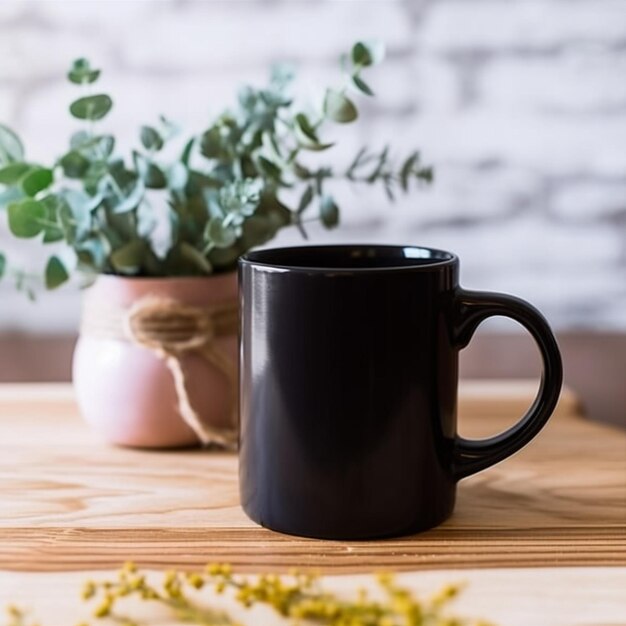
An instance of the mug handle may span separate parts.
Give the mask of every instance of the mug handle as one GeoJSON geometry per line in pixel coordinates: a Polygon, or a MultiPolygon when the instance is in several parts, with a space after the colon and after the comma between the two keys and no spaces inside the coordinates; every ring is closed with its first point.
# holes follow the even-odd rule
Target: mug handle
{"type": "Polygon", "coordinates": [[[540,388],[534,402],[519,422],[504,432],[484,440],[470,440],[457,436],[454,449],[453,472],[455,480],[459,480],[484,469],[508,457],[523,447],[539,433],[551,415],[558,401],[562,384],[562,361],[557,342],[545,318],[536,308],[519,298],[504,294],[459,290],[455,293],[455,325],[453,331],[456,345],[461,349],[467,346],[479,324],[487,318],[493,316],[504,316],[519,322],[532,335],[540,350],[543,366],[540,388]]]}

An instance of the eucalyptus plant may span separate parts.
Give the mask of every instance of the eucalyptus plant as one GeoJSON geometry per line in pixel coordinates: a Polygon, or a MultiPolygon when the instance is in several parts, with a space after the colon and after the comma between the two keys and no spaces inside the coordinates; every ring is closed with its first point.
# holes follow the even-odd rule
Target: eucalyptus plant
{"type": "MultiPolygon", "coordinates": [[[[179,129],[164,116],[156,124],[139,128],[138,147],[127,160],[116,154],[114,137],[106,133],[102,123],[114,105],[110,95],[94,92],[101,74],[85,59],[76,59],[66,77],[85,93],[69,105],[69,113],[85,125],[71,136],[68,149],[50,166],[27,161],[22,143],[14,131],[0,124],[0,207],[6,207],[9,231],[17,238],[37,238],[43,245],[64,242],[73,252],[74,263],[70,268],[65,256],[50,255],[45,272],[45,285],[51,289],[63,284],[74,270],[90,278],[102,273],[129,276],[196,276],[232,270],[241,254],[272,239],[281,228],[295,226],[306,239],[305,224],[314,219],[331,229],[339,224],[340,212],[330,188],[338,178],[365,185],[381,184],[392,201],[397,189],[407,193],[412,183],[432,181],[432,168],[423,166],[416,150],[395,165],[388,147],[376,153],[364,147],[341,172],[329,165],[313,166],[306,163],[305,153],[329,150],[334,145],[324,137],[329,125],[353,123],[359,116],[352,92],[372,97],[375,93],[362,77],[364,70],[383,60],[384,50],[380,43],[358,42],[342,60],[346,80],[340,88],[328,88],[317,113],[298,106],[289,93],[294,73],[283,65],[273,68],[267,87],[242,87],[236,105],[219,115],[207,129],[191,137],[173,158],[165,158],[166,148],[179,129]],[[155,228],[164,209],[167,215],[167,236],[155,228]],[[283,196],[296,197],[291,206],[283,196]]],[[[6,257],[0,253],[0,276],[6,272],[6,257]]],[[[25,275],[14,272],[19,287],[25,275]]]]}

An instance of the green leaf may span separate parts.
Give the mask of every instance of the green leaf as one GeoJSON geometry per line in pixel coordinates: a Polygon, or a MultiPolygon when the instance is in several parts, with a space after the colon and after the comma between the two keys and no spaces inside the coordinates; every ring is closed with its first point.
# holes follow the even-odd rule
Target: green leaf
{"type": "Polygon", "coordinates": [[[267,106],[266,114],[273,116],[279,108],[286,108],[292,104],[292,99],[289,97],[279,89],[264,89],[257,92],[263,105],[267,106]]]}
{"type": "Polygon", "coordinates": [[[183,151],[181,155],[181,162],[188,167],[191,156],[192,151],[195,144],[195,138],[191,138],[185,145],[183,151]]]}
{"type": "Polygon", "coordinates": [[[407,158],[403,164],[399,174],[401,187],[405,192],[409,190],[408,189],[409,179],[413,171],[413,168],[419,159],[419,152],[414,152],[407,158]]]}
{"type": "Polygon", "coordinates": [[[257,164],[262,174],[266,177],[276,181],[280,182],[282,173],[282,171],[280,167],[265,157],[260,155],[256,159],[257,164]]]}
{"type": "Polygon", "coordinates": [[[217,248],[226,248],[232,246],[238,238],[238,233],[237,229],[231,225],[224,225],[224,220],[219,217],[213,217],[207,224],[205,232],[205,238],[217,248]]]}
{"type": "Polygon", "coordinates": [[[65,235],[64,231],[60,227],[46,226],[44,232],[43,243],[52,243],[64,240],[65,239],[65,235]]]}
{"type": "Polygon", "coordinates": [[[167,187],[167,180],[165,175],[159,167],[143,155],[137,152],[133,152],[133,156],[137,172],[147,188],[156,189],[161,189],[167,187]]]}
{"type": "Polygon", "coordinates": [[[69,178],[80,179],[85,175],[90,165],[90,161],[79,152],[75,150],[72,150],[65,155],[60,159],[59,164],[62,167],[64,175],[69,178]]]}
{"type": "Polygon", "coordinates": [[[24,197],[22,190],[18,187],[9,187],[5,190],[0,193],[0,209],[7,207],[11,203],[22,200],[24,197]]]}
{"type": "Polygon", "coordinates": [[[107,159],[112,154],[115,144],[115,140],[113,136],[107,135],[96,136],[86,131],[78,131],[71,136],[70,143],[72,150],[80,152],[84,156],[94,161],[107,159]]]}
{"type": "Polygon", "coordinates": [[[301,147],[309,150],[316,151],[324,150],[333,146],[333,143],[328,143],[324,144],[320,142],[315,130],[304,113],[298,113],[294,119],[294,132],[296,139],[301,147]]]}
{"type": "Polygon", "coordinates": [[[107,184],[112,182],[108,179],[109,169],[106,162],[99,161],[90,163],[89,167],[83,177],[83,185],[86,192],[91,195],[95,195],[102,191],[107,184]]]}
{"type": "Polygon", "coordinates": [[[145,186],[141,180],[137,180],[135,184],[130,191],[124,198],[119,200],[118,203],[113,206],[113,213],[118,214],[126,213],[135,209],[143,199],[145,192],[145,186]]]}
{"type": "MultiPolygon", "coordinates": [[[[274,193],[264,193],[260,204],[255,213],[255,217],[260,216],[265,217],[274,231],[274,234],[281,228],[290,224],[292,217],[292,211],[281,202],[274,193]]],[[[253,218],[249,218],[244,224],[244,230],[246,224],[253,218]]]]}
{"type": "Polygon", "coordinates": [[[284,160],[281,154],[281,150],[276,137],[273,132],[267,131],[262,132],[262,145],[265,158],[276,164],[283,166],[284,160]]]}
{"type": "Polygon", "coordinates": [[[139,239],[135,239],[114,250],[110,256],[110,260],[111,264],[115,270],[123,274],[130,274],[138,272],[143,262],[146,251],[146,245],[145,241],[139,239]]]}
{"type": "Polygon", "coordinates": [[[304,149],[312,151],[322,151],[330,148],[334,146],[334,142],[326,143],[313,143],[306,139],[301,136],[296,126],[296,130],[295,134],[299,144],[304,149]]]}
{"type": "Polygon", "coordinates": [[[49,195],[41,200],[46,209],[45,223],[43,227],[43,243],[51,243],[63,240],[65,237],[65,232],[59,220],[59,209],[64,203],[63,198],[55,195],[49,195]]]}
{"type": "Polygon", "coordinates": [[[237,180],[221,188],[219,192],[219,205],[225,212],[240,217],[252,215],[256,209],[260,201],[260,196],[262,189],[262,181],[255,179],[246,179],[242,180],[237,180]]]}
{"type": "Polygon", "coordinates": [[[340,123],[348,123],[357,119],[358,115],[357,109],[350,99],[340,92],[328,88],[324,102],[324,112],[327,118],[340,123]]]}
{"type": "Polygon", "coordinates": [[[72,83],[79,84],[89,84],[95,82],[98,78],[100,74],[100,70],[92,69],[88,60],[83,58],[79,58],[73,63],[72,67],[68,73],[68,78],[72,83]]]}
{"type": "Polygon", "coordinates": [[[12,185],[18,182],[23,175],[31,169],[31,166],[25,163],[13,163],[0,169],[0,183],[6,185],[12,185]]]}
{"type": "Polygon", "coordinates": [[[45,271],[45,280],[46,288],[50,290],[55,289],[68,280],[69,275],[65,267],[58,257],[52,256],[48,261],[45,271]]]}
{"type": "Polygon", "coordinates": [[[203,133],[200,142],[200,151],[202,155],[210,159],[224,157],[224,144],[220,128],[216,126],[203,133]]]}
{"type": "Polygon", "coordinates": [[[258,99],[256,90],[249,86],[245,85],[238,90],[237,97],[238,102],[241,107],[248,112],[252,112],[253,111],[258,99]]]}
{"type": "Polygon", "coordinates": [[[183,258],[193,264],[205,274],[212,274],[212,267],[210,263],[203,253],[187,242],[183,241],[180,245],[180,251],[183,258]]]}
{"type": "Polygon", "coordinates": [[[21,200],[25,197],[21,189],[18,187],[13,186],[8,188],[0,193],[0,208],[3,208],[14,202],[21,200]]]}
{"type": "Polygon", "coordinates": [[[106,264],[107,257],[110,249],[104,236],[100,234],[80,242],[75,248],[78,259],[81,264],[97,271],[102,271],[106,264]]]}
{"type": "Polygon", "coordinates": [[[21,141],[14,131],[2,124],[0,124],[0,163],[9,163],[19,161],[23,161],[24,155],[24,149],[21,141]]]}
{"type": "Polygon", "coordinates": [[[375,156],[373,160],[377,161],[375,166],[369,175],[365,180],[366,182],[371,183],[376,182],[379,177],[384,177],[385,166],[386,166],[388,162],[389,152],[389,147],[390,146],[386,145],[379,155],[375,156]]]}
{"type": "Polygon", "coordinates": [[[297,161],[292,162],[292,170],[294,175],[302,180],[306,180],[312,176],[310,169],[304,166],[297,161]]]}
{"type": "Polygon", "coordinates": [[[351,80],[356,88],[363,93],[369,96],[373,96],[375,95],[373,91],[365,81],[356,74],[351,76],[351,80]]]}
{"type": "Polygon", "coordinates": [[[100,193],[92,196],[82,191],[72,189],[63,191],[58,203],[57,210],[60,223],[65,233],[65,237],[70,243],[76,239],[80,240],[87,236],[92,229],[93,213],[98,207],[102,206],[103,201],[103,197],[100,193]]]}
{"type": "Polygon", "coordinates": [[[78,71],[86,69],[90,69],[90,64],[89,60],[83,57],[79,57],[81,58],[76,59],[73,61],[71,69],[74,70],[78,71]]]}
{"type": "Polygon", "coordinates": [[[21,178],[21,186],[24,192],[29,196],[34,197],[38,193],[51,185],[53,181],[53,174],[52,170],[45,168],[34,168],[21,178]]]}
{"type": "Polygon", "coordinates": [[[393,184],[390,179],[386,178],[383,181],[383,185],[384,191],[387,197],[390,202],[395,202],[395,195],[394,191],[393,184]]]}
{"type": "Polygon", "coordinates": [[[115,138],[110,135],[104,135],[97,138],[97,146],[101,153],[101,158],[108,158],[112,153],[114,149],[115,143],[115,138]]]}
{"type": "Polygon", "coordinates": [[[138,206],[136,212],[136,232],[140,237],[147,238],[154,230],[158,224],[153,207],[147,202],[141,202],[138,206]]]}
{"type": "Polygon", "coordinates": [[[372,59],[366,46],[361,42],[357,42],[353,47],[351,52],[351,56],[352,60],[355,65],[359,65],[366,66],[371,65],[372,59]]]}
{"type": "Polygon", "coordinates": [[[237,261],[240,255],[240,251],[235,246],[230,248],[221,248],[223,249],[214,248],[209,255],[209,261],[214,268],[227,269],[235,269],[237,261]]]}
{"type": "Polygon", "coordinates": [[[145,149],[151,151],[157,151],[161,150],[164,144],[163,139],[157,130],[149,126],[142,126],[140,130],[140,140],[145,149]]]}
{"type": "Polygon", "coordinates": [[[68,79],[72,82],[76,84],[88,84],[92,83],[96,81],[100,75],[100,70],[84,71],[79,72],[71,70],[73,71],[68,72],[68,79]]]}
{"type": "Polygon", "coordinates": [[[273,86],[279,90],[283,89],[295,79],[295,72],[293,64],[281,62],[282,63],[272,63],[270,70],[270,81],[273,86]]]}
{"type": "Polygon", "coordinates": [[[179,133],[181,129],[178,124],[169,119],[163,115],[159,115],[159,121],[161,125],[161,130],[160,134],[164,141],[173,137],[179,133]]]}
{"type": "Polygon", "coordinates": [[[85,130],[81,130],[72,134],[70,140],[70,147],[73,149],[80,149],[89,145],[90,145],[93,140],[92,134],[85,130]]]}
{"type": "Polygon", "coordinates": [[[328,228],[333,228],[339,225],[339,208],[335,203],[333,198],[329,196],[325,196],[321,199],[320,206],[320,217],[324,226],[328,228]]]}
{"type": "Polygon", "coordinates": [[[297,214],[300,215],[304,212],[311,202],[314,195],[314,189],[310,184],[305,190],[301,197],[297,211],[297,214]]]}
{"type": "Polygon", "coordinates": [[[96,121],[101,119],[106,116],[111,109],[113,104],[111,98],[107,95],[101,94],[81,98],[73,102],[70,106],[70,113],[75,117],[82,120],[87,120],[96,121]]]}
{"type": "Polygon", "coordinates": [[[154,163],[150,162],[142,178],[143,178],[146,187],[152,189],[162,189],[167,187],[167,179],[163,171],[154,163]]]}
{"type": "Polygon", "coordinates": [[[357,66],[367,67],[380,62],[384,59],[385,53],[385,46],[380,42],[374,41],[366,42],[362,41],[356,43],[351,50],[351,56],[353,64],[357,66]]]}
{"type": "Polygon", "coordinates": [[[56,209],[59,224],[64,233],[64,237],[68,244],[73,245],[76,240],[84,237],[91,227],[91,216],[87,209],[85,200],[88,196],[81,191],[73,190],[65,190],[61,197],[57,197],[58,203],[56,209]]]}
{"type": "Polygon", "coordinates": [[[24,238],[29,238],[37,236],[43,229],[41,222],[46,216],[46,209],[43,203],[31,199],[27,199],[21,202],[17,202],[9,205],[8,210],[8,222],[11,233],[17,237],[24,238]]]}
{"type": "Polygon", "coordinates": [[[295,122],[297,126],[306,137],[306,138],[315,143],[319,143],[315,128],[309,121],[307,116],[303,113],[298,113],[295,117],[295,122]]]}
{"type": "Polygon", "coordinates": [[[430,183],[434,180],[434,171],[432,167],[424,167],[419,170],[416,174],[417,178],[425,182],[430,183]]]}
{"type": "Polygon", "coordinates": [[[189,173],[187,167],[181,162],[175,162],[167,171],[167,184],[170,190],[181,191],[186,187],[189,177],[189,173]]]}
{"type": "Polygon", "coordinates": [[[255,215],[245,221],[242,228],[242,243],[246,249],[261,245],[272,239],[276,235],[277,229],[270,218],[257,216],[255,215]]]}
{"type": "Polygon", "coordinates": [[[309,238],[305,228],[303,224],[300,219],[295,216],[294,215],[294,220],[293,222],[303,238],[303,239],[308,240],[309,238]]]}
{"type": "Polygon", "coordinates": [[[4,254],[0,253],[0,279],[2,278],[5,272],[6,266],[6,258],[4,254]]]}

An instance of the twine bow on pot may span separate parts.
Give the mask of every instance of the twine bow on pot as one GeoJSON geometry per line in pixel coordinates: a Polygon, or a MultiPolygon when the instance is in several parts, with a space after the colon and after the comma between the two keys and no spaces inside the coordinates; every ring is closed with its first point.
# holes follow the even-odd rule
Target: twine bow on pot
{"type": "Polygon", "coordinates": [[[238,309],[236,300],[208,308],[185,305],[174,299],[156,296],[146,296],[135,303],[130,309],[105,311],[101,308],[86,307],[83,317],[82,332],[118,339],[125,339],[152,351],[163,360],[172,374],[176,390],[179,412],[182,418],[193,431],[204,446],[215,445],[231,449],[236,447],[237,435],[236,427],[218,428],[204,423],[193,406],[188,387],[188,375],[185,364],[185,356],[198,355],[217,368],[226,377],[229,388],[231,424],[236,425],[237,397],[236,393],[237,373],[235,363],[216,346],[215,338],[236,334],[238,323],[238,309]]]}
{"type": "Polygon", "coordinates": [[[156,297],[147,297],[134,304],[125,318],[125,332],[134,342],[151,350],[164,359],[173,376],[178,399],[178,409],[185,422],[190,426],[204,445],[217,444],[227,447],[233,447],[236,440],[235,430],[211,427],[203,423],[191,404],[184,367],[184,355],[194,353],[202,357],[219,369],[227,378],[231,400],[231,414],[236,408],[236,370],[233,362],[217,348],[214,341],[215,337],[236,333],[237,325],[237,304],[230,303],[219,308],[207,309],[184,305],[172,299],[156,297]]]}

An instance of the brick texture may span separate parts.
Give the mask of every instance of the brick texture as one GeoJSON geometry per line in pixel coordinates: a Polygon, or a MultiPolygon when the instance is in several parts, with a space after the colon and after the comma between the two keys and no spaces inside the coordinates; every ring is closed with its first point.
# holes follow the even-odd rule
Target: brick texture
{"type": "MultiPolygon", "coordinates": [[[[370,241],[414,243],[452,249],[462,257],[462,283],[471,288],[503,290],[525,297],[540,307],[559,330],[626,328],[626,4],[623,0],[327,0],[294,1],[282,0],[132,0],[30,1],[2,0],[0,7],[0,120],[20,130],[33,159],[50,159],[75,126],[64,111],[76,92],[62,78],[71,59],[86,55],[105,70],[102,86],[114,96],[116,106],[106,125],[121,138],[121,149],[133,145],[138,125],[164,113],[195,131],[233,98],[238,83],[262,80],[270,62],[283,58],[301,65],[303,93],[337,76],[337,56],[357,38],[385,39],[390,54],[385,66],[374,70],[370,81],[380,97],[363,103],[363,119],[358,127],[337,130],[337,160],[345,160],[364,143],[380,148],[387,140],[402,151],[418,146],[437,169],[436,186],[387,206],[383,193],[337,188],[343,211],[342,228],[331,232],[311,229],[317,241],[370,241]]],[[[71,331],[77,325],[80,294],[70,287],[53,294],[42,294],[35,307],[4,283],[0,287],[0,330],[71,331]]],[[[7,237],[4,217],[0,216],[0,245],[15,262],[36,269],[44,262],[37,244],[17,245],[7,237]]],[[[289,230],[279,235],[278,244],[300,242],[298,233],[289,230]]]]}

